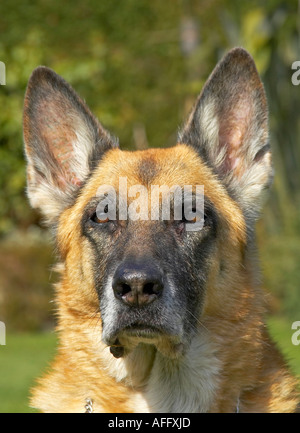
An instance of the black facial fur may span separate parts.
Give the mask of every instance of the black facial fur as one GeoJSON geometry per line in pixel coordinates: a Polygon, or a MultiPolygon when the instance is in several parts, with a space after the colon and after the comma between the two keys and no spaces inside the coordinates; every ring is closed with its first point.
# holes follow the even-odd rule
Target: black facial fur
{"type": "MultiPolygon", "coordinates": [[[[101,310],[108,308],[104,290],[109,290],[108,296],[114,298],[113,288],[107,288],[107,283],[118,267],[122,262],[149,261],[162,269],[164,281],[164,289],[159,299],[151,304],[140,308],[129,306],[119,302],[115,302],[115,313],[118,318],[112,331],[110,342],[114,356],[122,356],[120,345],[115,342],[119,331],[125,328],[148,324],[163,333],[173,335],[177,332],[176,323],[171,320],[176,316],[181,318],[183,331],[188,340],[197,328],[197,323],[204,297],[206,280],[209,267],[208,261],[214,247],[217,230],[217,220],[216,213],[211,204],[205,199],[205,220],[204,227],[198,232],[188,232],[184,229],[178,231],[178,225],[185,222],[171,221],[149,221],[143,226],[144,222],[136,221],[114,221],[97,224],[93,219],[98,199],[93,199],[87,207],[82,220],[82,234],[91,242],[94,258],[94,279],[101,310]]],[[[104,319],[103,328],[107,324],[104,319]]]]}

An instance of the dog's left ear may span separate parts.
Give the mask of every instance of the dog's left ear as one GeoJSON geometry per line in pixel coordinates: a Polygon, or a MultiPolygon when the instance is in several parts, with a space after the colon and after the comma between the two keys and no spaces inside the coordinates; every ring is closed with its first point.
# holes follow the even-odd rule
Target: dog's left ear
{"type": "Polygon", "coordinates": [[[239,202],[246,216],[251,219],[257,216],[260,206],[262,192],[270,183],[272,178],[271,155],[268,139],[268,115],[267,104],[264,89],[253,60],[249,53],[241,48],[234,48],[219,63],[214,70],[203,89],[189,118],[179,137],[179,142],[191,145],[195,148],[205,162],[211,167],[228,190],[231,196],[239,202]]]}
{"type": "Polygon", "coordinates": [[[85,103],[65,80],[48,67],[38,67],[31,75],[25,96],[23,121],[25,149],[27,160],[27,192],[32,206],[41,210],[49,224],[56,223],[62,211],[73,203],[77,193],[105,152],[117,146],[117,143],[95,118],[85,103]]]}

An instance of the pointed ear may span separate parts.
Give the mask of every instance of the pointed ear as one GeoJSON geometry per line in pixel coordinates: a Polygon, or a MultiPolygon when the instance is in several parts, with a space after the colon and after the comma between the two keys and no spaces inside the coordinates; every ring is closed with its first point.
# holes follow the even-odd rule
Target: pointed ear
{"type": "Polygon", "coordinates": [[[179,136],[179,142],[193,146],[204,160],[214,171],[226,187],[232,197],[239,202],[246,216],[252,219],[256,217],[260,207],[260,199],[262,191],[269,185],[272,177],[271,156],[268,140],[268,119],[267,104],[264,89],[252,58],[243,48],[235,48],[224,57],[216,67],[205,85],[187,122],[179,136]]]}
{"type": "Polygon", "coordinates": [[[101,157],[106,150],[116,147],[116,143],[95,118],[85,104],[67,82],[49,68],[39,66],[31,75],[25,96],[23,126],[28,178],[27,186],[28,196],[33,207],[41,210],[49,222],[54,222],[65,207],[71,205],[78,190],[89,175],[95,164],[101,157]]]}

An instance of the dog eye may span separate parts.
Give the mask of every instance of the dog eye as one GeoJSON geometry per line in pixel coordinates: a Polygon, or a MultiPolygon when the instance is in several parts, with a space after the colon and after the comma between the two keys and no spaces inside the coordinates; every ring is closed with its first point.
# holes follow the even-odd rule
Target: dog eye
{"type": "Polygon", "coordinates": [[[102,213],[96,211],[93,213],[90,219],[95,223],[98,224],[102,224],[106,223],[110,221],[109,217],[107,215],[108,210],[108,206],[106,205],[102,213]]]}
{"type": "Polygon", "coordinates": [[[184,217],[183,218],[180,222],[183,223],[196,223],[197,219],[196,215],[194,218],[190,219],[188,219],[184,217]]]}
{"type": "Polygon", "coordinates": [[[102,217],[99,218],[96,213],[94,213],[91,218],[91,219],[94,223],[101,224],[107,223],[109,220],[109,218],[107,217],[105,218],[104,214],[102,219],[102,217]]]}
{"type": "MultiPolygon", "coordinates": [[[[185,222],[192,223],[196,223],[197,219],[197,216],[193,216],[195,217],[187,220],[186,218],[185,221],[185,222]]],[[[195,209],[192,209],[192,212],[195,213],[195,209]]]]}
{"type": "MultiPolygon", "coordinates": [[[[182,222],[185,223],[196,223],[197,219],[197,215],[196,215],[192,218],[190,218],[186,217],[185,211],[184,207],[182,210],[182,222]]],[[[196,213],[196,209],[193,207],[191,210],[192,214],[195,214],[196,213]]]]}
{"type": "MultiPolygon", "coordinates": [[[[187,223],[188,224],[190,225],[193,224],[197,224],[201,218],[200,219],[200,215],[196,215],[192,218],[186,218],[183,214],[183,216],[182,220],[178,221],[179,226],[183,229],[187,223]]],[[[211,225],[211,221],[210,216],[208,212],[204,212],[203,217],[203,224],[202,228],[209,228],[211,225]]],[[[194,208],[193,210],[192,210],[194,214],[196,212],[194,208]]]]}

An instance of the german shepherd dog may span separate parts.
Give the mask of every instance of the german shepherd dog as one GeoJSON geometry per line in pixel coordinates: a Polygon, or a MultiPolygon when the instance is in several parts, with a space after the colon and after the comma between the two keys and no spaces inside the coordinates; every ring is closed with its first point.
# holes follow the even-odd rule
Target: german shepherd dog
{"type": "Polygon", "coordinates": [[[177,144],[170,148],[121,151],[116,140],[106,131],[71,87],[53,71],[39,66],[30,77],[24,103],[24,137],[28,167],[28,195],[32,206],[39,209],[55,232],[61,278],[56,286],[59,344],[57,355],[49,371],[32,392],[31,406],[46,412],[297,412],[299,402],[296,379],[291,375],[281,355],[269,337],[265,322],[266,307],[265,294],[260,286],[256,262],[254,228],[262,203],[262,198],[272,179],[271,153],[268,138],[268,116],[265,92],[252,58],[243,48],[235,48],[227,53],[211,74],[186,122],[179,132],[177,144]],[[175,218],[175,198],[170,204],[170,219],[161,215],[164,199],[160,188],[156,205],[151,202],[151,219],[149,213],[150,194],[156,186],[174,187],[192,186],[190,217],[175,218]],[[197,198],[196,186],[203,186],[202,222],[194,231],[192,225],[200,222],[195,210],[197,198]],[[98,192],[104,185],[115,194],[98,192]],[[131,205],[133,217],[123,217],[131,205]],[[98,205],[104,207],[99,216],[98,205]]]}

